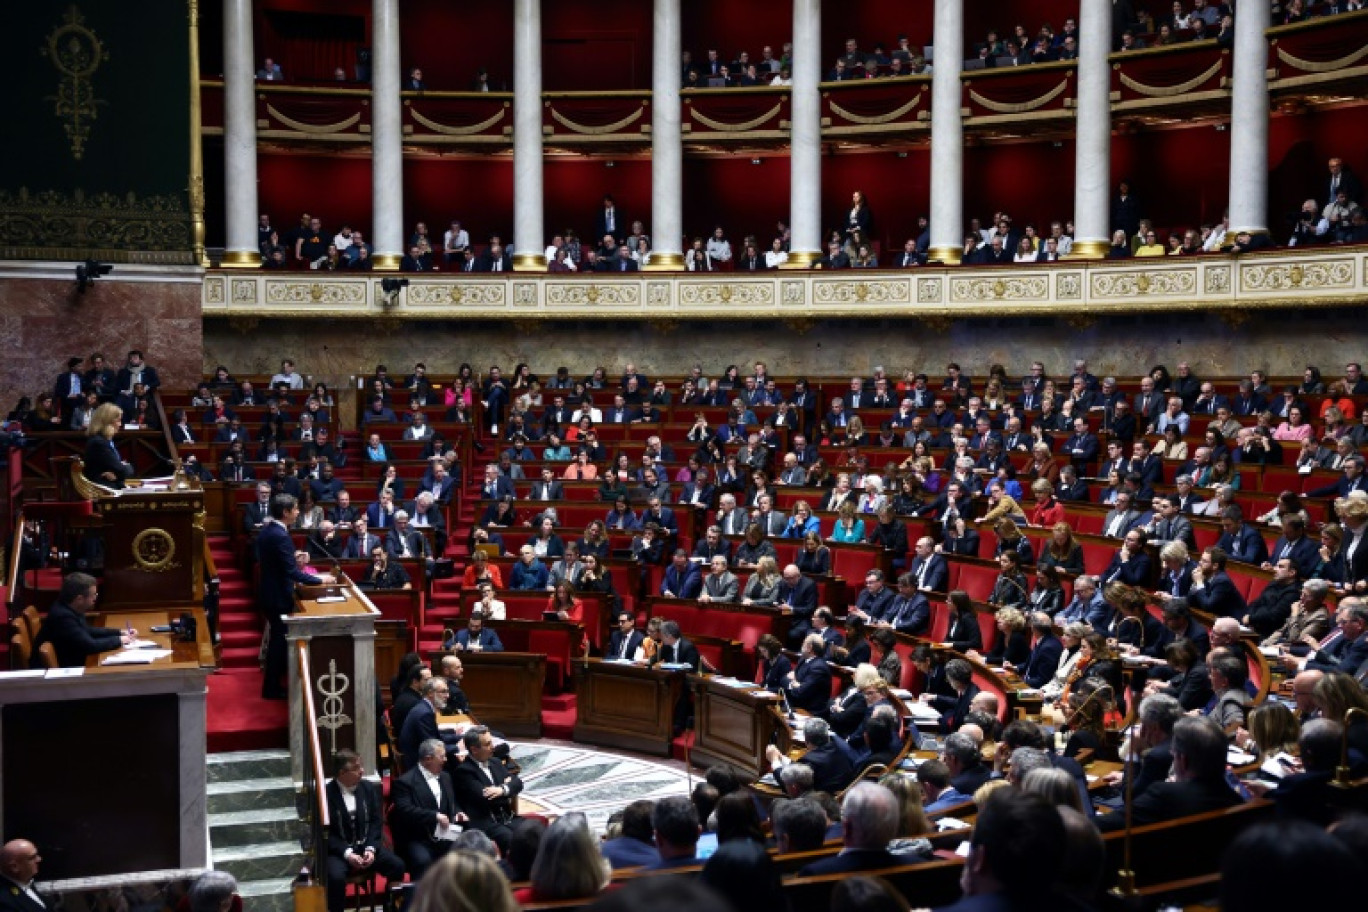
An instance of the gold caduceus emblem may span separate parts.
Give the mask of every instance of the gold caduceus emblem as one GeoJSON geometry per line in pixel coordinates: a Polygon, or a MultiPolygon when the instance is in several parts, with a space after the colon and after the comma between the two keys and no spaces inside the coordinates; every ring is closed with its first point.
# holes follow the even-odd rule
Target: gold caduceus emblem
{"type": "Polygon", "coordinates": [[[175,541],[167,531],[159,528],[148,528],[137,534],[132,541],[132,555],[137,568],[149,572],[160,572],[180,566],[173,561],[176,549],[175,541]]]}
{"type": "Polygon", "coordinates": [[[319,677],[317,681],[318,692],[324,697],[322,702],[323,714],[317,720],[318,727],[326,729],[330,732],[331,752],[335,754],[337,749],[336,736],[338,728],[352,724],[352,719],[343,712],[345,706],[342,696],[349,688],[349,676],[337,671],[336,659],[329,661],[329,673],[319,677]]]}

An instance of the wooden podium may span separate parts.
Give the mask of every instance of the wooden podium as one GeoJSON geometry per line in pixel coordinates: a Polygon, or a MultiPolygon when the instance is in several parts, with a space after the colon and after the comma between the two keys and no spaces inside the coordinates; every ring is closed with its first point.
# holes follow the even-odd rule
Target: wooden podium
{"type": "Polygon", "coordinates": [[[684,672],[648,668],[632,664],[591,658],[578,661],[574,665],[577,699],[577,719],[574,731],[574,741],[669,757],[672,750],[672,730],[675,708],[683,688],[684,672]]]}
{"type": "MultiPolygon", "coordinates": [[[[722,683],[711,676],[689,675],[689,682],[694,698],[695,728],[695,743],[691,753],[693,761],[703,766],[725,763],[744,771],[752,777],[758,777],[769,770],[765,757],[766,748],[778,733],[787,735],[787,724],[780,709],[780,697],[753,693],[753,686],[749,689],[735,687],[722,683]]],[[[780,743],[781,751],[787,744],[780,743]]]]}
{"type": "Polygon", "coordinates": [[[369,598],[344,575],[335,586],[300,587],[296,595],[296,613],[285,616],[289,646],[289,697],[292,774],[296,783],[303,783],[309,747],[303,742],[305,727],[304,686],[311,688],[318,715],[313,724],[317,727],[324,758],[343,748],[357,751],[369,774],[378,768],[377,736],[379,692],[376,687],[375,662],[375,623],[382,615],[369,598]],[[301,642],[307,652],[311,680],[304,681],[298,651],[301,642]]]}
{"type": "Polygon", "coordinates": [[[104,577],[101,589],[101,606],[107,610],[155,604],[159,608],[202,607],[204,595],[205,514],[203,490],[197,479],[178,475],[162,484],[126,488],[113,494],[81,477],[79,459],[72,463],[73,480],[79,492],[93,500],[104,545],[104,577]]]}

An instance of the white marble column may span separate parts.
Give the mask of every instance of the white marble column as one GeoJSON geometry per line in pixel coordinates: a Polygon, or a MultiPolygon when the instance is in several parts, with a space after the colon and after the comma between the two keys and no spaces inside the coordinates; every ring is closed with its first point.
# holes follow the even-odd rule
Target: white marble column
{"type": "Polygon", "coordinates": [[[791,243],[787,267],[792,268],[808,268],[822,256],[821,190],[821,117],[819,84],[821,80],[821,0],[793,0],[793,63],[790,112],[791,150],[790,158],[791,176],[791,243]]]}
{"type": "Polygon", "coordinates": [[[1102,259],[1109,249],[1110,212],[1109,201],[1111,121],[1110,114],[1110,78],[1109,55],[1111,47],[1112,7],[1110,0],[1081,0],[1079,20],[1079,37],[1075,133],[1076,149],[1074,213],[1075,233],[1071,254],[1073,258],[1102,259]]]}
{"type": "Polygon", "coordinates": [[[964,53],[964,0],[936,0],[932,40],[935,50],[933,64],[930,199],[930,245],[927,259],[946,263],[959,263],[963,248],[963,128],[961,110],[961,76],[964,53]]]}
{"type": "Polygon", "coordinates": [[[1270,25],[1271,15],[1269,3],[1240,3],[1235,22],[1235,34],[1231,112],[1229,212],[1231,232],[1248,231],[1254,234],[1267,234],[1269,97],[1267,85],[1268,45],[1265,33],[1270,25]]]}
{"type": "Polygon", "coordinates": [[[653,33],[652,150],[652,210],[650,231],[654,245],[647,268],[652,271],[679,271],[684,269],[682,242],[683,228],[682,215],[681,62],[681,0],[655,0],[653,33]]]}
{"type": "Polygon", "coordinates": [[[372,43],[372,86],[371,113],[373,225],[371,235],[374,268],[396,270],[404,253],[401,70],[399,31],[399,0],[373,0],[372,43]]]}
{"type": "Polygon", "coordinates": [[[547,265],[544,252],[546,243],[543,224],[543,142],[541,108],[542,77],[540,0],[515,0],[514,9],[514,270],[545,272],[547,265]]]}
{"type": "Polygon", "coordinates": [[[224,0],[224,107],[225,191],[225,250],[223,261],[225,267],[257,268],[262,263],[257,241],[258,207],[254,54],[252,12],[252,0],[224,0]]]}

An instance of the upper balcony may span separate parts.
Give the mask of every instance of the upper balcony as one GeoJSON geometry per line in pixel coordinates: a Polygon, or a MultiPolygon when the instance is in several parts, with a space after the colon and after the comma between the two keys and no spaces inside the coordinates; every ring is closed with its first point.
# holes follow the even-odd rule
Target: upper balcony
{"type": "MultiPolygon", "coordinates": [[[[1119,130],[1152,124],[1227,120],[1232,76],[1232,53],[1212,40],[1111,55],[1112,120],[1119,130]]],[[[1268,66],[1274,104],[1289,107],[1359,102],[1368,94],[1368,11],[1271,29],[1268,66]]],[[[967,136],[976,141],[997,138],[1066,136],[1072,133],[1077,84],[1074,62],[967,71],[962,76],[962,108],[967,136]]],[[[829,143],[842,146],[916,146],[930,141],[930,77],[902,77],[821,84],[822,136],[829,143]]],[[[258,139],[264,147],[337,149],[367,145],[370,128],[370,89],[349,87],[259,84],[256,93],[258,139]]],[[[543,95],[542,129],[547,153],[628,155],[650,149],[651,92],[549,92],[543,95]]],[[[685,90],[681,101],[685,150],[745,151],[785,148],[789,139],[791,101],[788,87],[685,90]]],[[[512,93],[403,92],[404,141],[408,152],[485,154],[512,149],[512,93]]],[[[223,134],[223,81],[208,78],[202,82],[204,134],[223,134]]]]}

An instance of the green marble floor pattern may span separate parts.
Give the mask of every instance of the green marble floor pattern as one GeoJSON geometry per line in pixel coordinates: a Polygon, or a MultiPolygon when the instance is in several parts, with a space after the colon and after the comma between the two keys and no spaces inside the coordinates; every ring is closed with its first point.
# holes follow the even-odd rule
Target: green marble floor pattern
{"type": "Polygon", "coordinates": [[[587,815],[591,828],[600,829],[613,812],[638,799],[654,799],[688,794],[689,781],[682,769],[634,757],[623,757],[591,749],[512,743],[512,756],[521,764],[525,795],[552,814],[580,811],[587,815]]]}

